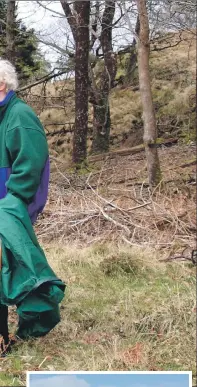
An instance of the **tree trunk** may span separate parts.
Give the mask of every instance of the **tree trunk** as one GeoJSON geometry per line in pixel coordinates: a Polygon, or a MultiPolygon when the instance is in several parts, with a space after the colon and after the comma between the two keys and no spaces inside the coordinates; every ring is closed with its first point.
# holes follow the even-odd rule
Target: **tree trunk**
{"type": "Polygon", "coordinates": [[[75,164],[79,164],[83,162],[86,158],[87,154],[87,141],[88,119],[88,90],[89,86],[88,69],[89,47],[89,28],[90,6],[90,1],[84,0],[86,1],[76,1],[74,10],[76,15],[77,25],[75,33],[75,51],[76,49],[75,61],[75,124],[73,140],[73,161],[75,164]]]}
{"type": "Polygon", "coordinates": [[[127,85],[131,85],[133,78],[134,72],[137,66],[137,54],[136,45],[135,41],[134,41],[130,48],[129,57],[126,61],[125,66],[125,70],[124,85],[129,86],[127,85]]]}
{"type": "Polygon", "coordinates": [[[93,104],[93,140],[91,150],[92,153],[101,153],[106,151],[109,149],[110,129],[111,124],[109,102],[109,94],[114,82],[116,74],[117,68],[117,61],[116,56],[113,52],[112,41],[112,36],[113,20],[115,13],[115,0],[106,0],[105,5],[105,9],[103,14],[102,23],[102,28],[100,40],[104,57],[104,69],[101,77],[99,86],[97,85],[95,91],[93,87],[90,93],[94,94],[93,100],[96,100],[93,104]]]}
{"type": "Polygon", "coordinates": [[[93,105],[93,137],[91,153],[100,153],[108,151],[109,147],[109,139],[111,122],[110,115],[110,110],[109,105],[107,110],[106,112],[106,107],[107,103],[104,99],[102,102],[101,100],[100,106],[98,105],[93,105]]]}
{"type": "Polygon", "coordinates": [[[7,2],[7,8],[6,27],[6,50],[5,55],[7,60],[8,60],[13,64],[15,64],[15,20],[16,2],[11,0],[10,0],[8,1],[7,2]]]}
{"type": "Polygon", "coordinates": [[[158,153],[156,145],[157,133],[156,119],[154,110],[151,86],[149,64],[150,47],[149,36],[149,26],[148,15],[146,5],[146,0],[136,0],[138,9],[139,19],[138,46],[138,60],[139,82],[143,113],[144,129],[144,136],[143,136],[145,147],[147,162],[148,175],[149,179],[149,183],[150,187],[156,186],[160,183],[161,179],[161,174],[158,153]]]}

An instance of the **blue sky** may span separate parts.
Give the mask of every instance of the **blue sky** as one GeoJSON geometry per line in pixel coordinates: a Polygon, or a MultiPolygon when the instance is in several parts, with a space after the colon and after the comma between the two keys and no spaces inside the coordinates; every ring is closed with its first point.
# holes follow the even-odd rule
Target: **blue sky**
{"type": "Polygon", "coordinates": [[[121,374],[100,374],[80,374],[75,375],[67,374],[68,375],[60,374],[30,374],[30,382],[29,387],[86,387],[153,387],[189,387],[189,375],[187,374],[121,374]]]}

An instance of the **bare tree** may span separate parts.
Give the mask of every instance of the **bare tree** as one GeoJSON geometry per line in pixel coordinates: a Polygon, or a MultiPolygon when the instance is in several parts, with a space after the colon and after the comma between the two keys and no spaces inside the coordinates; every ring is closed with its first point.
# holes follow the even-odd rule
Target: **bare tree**
{"type": "MultiPolygon", "coordinates": [[[[116,4],[118,0],[108,0],[91,2],[91,7],[90,14],[91,18],[90,23],[90,32],[91,32],[89,48],[90,53],[89,58],[89,101],[93,106],[93,131],[92,152],[96,153],[105,151],[109,149],[110,129],[111,125],[109,99],[109,95],[114,83],[117,70],[117,56],[114,52],[112,32],[122,16],[117,15],[115,22],[114,19],[115,13],[117,9],[116,4]],[[99,71],[94,67],[98,63],[99,71]]],[[[73,40],[75,45],[74,52],[69,50],[66,45],[62,46],[52,37],[46,39],[39,37],[39,41],[49,46],[60,53],[62,59],[61,63],[68,63],[69,54],[76,67],[78,62],[76,55],[77,25],[78,21],[76,9],[77,0],[70,3],[63,0],[61,3],[64,14],[50,9],[46,4],[42,4],[42,2],[38,1],[39,6],[54,13],[57,18],[64,19],[65,15],[71,30],[73,40]]],[[[76,86],[78,92],[81,89],[76,86]]],[[[74,138],[74,144],[77,142],[74,138]]],[[[74,132],[77,133],[76,127],[74,132]]],[[[70,39],[67,34],[67,38],[70,39]]],[[[73,154],[75,153],[73,148],[73,154]]]]}
{"type": "Polygon", "coordinates": [[[75,127],[73,139],[73,163],[80,163],[86,159],[87,145],[88,116],[88,91],[89,87],[88,74],[89,43],[89,27],[90,5],[90,1],[76,1],[74,10],[77,15],[77,27],[75,33],[75,46],[76,44],[75,53],[75,108],[76,112],[75,119],[75,127]]]}
{"type": "Polygon", "coordinates": [[[113,21],[115,13],[115,6],[116,0],[105,0],[105,7],[102,18],[101,27],[101,33],[99,38],[100,44],[100,48],[102,49],[104,62],[103,70],[97,83],[93,80],[94,76],[93,71],[90,72],[91,86],[90,101],[93,105],[93,131],[92,152],[95,153],[105,152],[109,147],[110,125],[111,127],[110,113],[109,98],[109,94],[114,82],[116,74],[117,68],[117,63],[116,54],[113,53],[112,38],[113,21]]]}
{"type": "Polygon", "coordinates": [[[14,50],[15,44],[15,16],[16,6],[16,2],[12,0],[8,0],[10,1],[7,1],[7,8],[6,27],[6,52],[5,54],[6,58],[14,64],[15,58],[15,48],[14,50]]]}
{"type": "Polygon", "coordinates": [[[161,174],[158,153],[156,144],[157,134],[156,118],[155,115],[152,96],[150,75],[149,64],[150,46],[149,35],[149,23],[147,10],[146,5],[146,0],[136,0],[139,18],[139,27],[137,32],[138,40],[138,61],[139,81],[142,105],[143,110],[144,132],[144,136],[143,136],[145,147],[149,180],[149,183],[151,187],[158,185],[161,180],[161,174]]]}
{"type": "Polygon", "coordinates": [[[135,0],[138,14],[135,30],[133,29],[131,21],[124,2],[123,1],[123,6],[125,13],[125,17],[132,35],[136,35],[138,46],[138,66],[139,80],[140,92],[142,104],[144,128],[144,133],[143,138],[145,146],[149,183],[150,187],[157,186],[161,180],[161,173],[159,160],[156,141],[157,139],[157,128],[151,87],[150,70],[149,66],[150,48],[149,27],[149,23],[146,0],[135,0]]]}
{"type": "Polygon", "coordinates": [[[152,95],[151,86],[149,63],[150,50],[149,31],[149,23],[147,9],[146,4],[146,0],[136,0],[138,13],[137,33],[138,41],[138,60],[139,82],[142,105],[143,112],[144,130],[144,136],[143,136],[145,147],[149,180],[150,187],[158,185],[161,180],[161,174],[158,153],[156,144],[157,134],[156,118],[155,115],[152,95]]]}
{"type": "MultiPolygon", "coordinates": [[[[116,0],[105,0],[104,5],[104,9],[102,18],[100,14],[100,5],[97,0],[95,4],[95,13],[90,24],[91,36],[89,40],[89,51],[91,51],[96,41],[98,44],[97,50],[98,57],[101,63],[103,57],[103,69],[96,82],[95,79],[95,75],[93,70],[95,62],[92,67],[91,59],[89,64],[90,96],[90,101],[93,105],[93,134],[92,151],[93,153],[105,151],[109,148],[109,139],[111,122],[110,117],[109,94],[115,79],[117,68],[116,56],[113,51],[112,42],[112,37],[113,21],[115,13],[115,8],[116,0]],[[101,48],[103,54],[99,55],[98,53],[101,48]]],[[[78,37],[77,33],[78,29],[78,19],[77,15],[82,3],[83,2],[74,2],[73,10],[67,2],[61,1],[62,7],[65,13],[68,22],[70,26],[75,43],[75,53],[74,58],[76,67],[79,63],[79,59],[77,56],[77,43],[78,37]]],[[[85,136],[82,142],[79,135],[82,131],[78,132],[79,123],[76,122],[73,145],[73,159],[76,163],[76,149],[79,149],[79,144],[82,144],[85,140],[85,136]]],[[[77,86],[77,73],[75,68],[76,94],[76,119],[77,121],[77,115],[82,125],[81,114],[78,115],[78,107],[77,101],[80,101],[81,106],[85,96],[84,90],[81,95],[81,88],[77,86]]],[[[86,77],[86,87],[88,81],[87,72],[84,72],[84,82],[86,77]]],[[[79,80],[79,85],[82,86],[82,78],[80,73],[79,80]]],[[[84,127],[83,132],[87,138],[87,132],[84,127]]],[[[83,50],[83,54],[85,54],[85,50],[83,50]]],[[[87,21],[83,20],[85,24],[87,21]]]]}
{"type": "Polygon", "coordinates": [[[153,34],[153,38],[155,37],[155,33],[159,32],[164,34],[167,32],[186,31],[186,30],[194,33],[196,22],[196,0],[159,0],[148,0],[147,5],[149,16],[149,24],[151,27],[153,34]]]}
{"type": "Polygon", "coordinates": [[[89,40],[89,29],[90,7],[90,1],[75,1],[72,10],[69,4],[63,0],[61,2],[61,3],[71,29],[75,43],[75,124],[73,140],[73,162],[76,164],[80,164],[86,159],[87,153],[87,141],[88,119],[88,98],[89,80],[88,76],[89,40]]]}
{"type": "MultiPolygon", "coordinates": [[[[117,58],[122,51],[123,59],[124,73],[128,70],[123,80],[130,85],[132,81],[132,73],[135,68],[137,54],[139,63],[142,51],[143,41],[140,37],[140,28],[136,33],[132,29],[132,34],[127,33],[128,27],[124,19],[124,10],[123,3],[125,3],[131,22],[135,24],[138,12],[137,1],[109,0],[94,0],[89,4],[90,18],[89,27],[91,35],[89,39],[89,100],[93,107],[93,133],[92,152],[96,153],[105,151],[109,148],[110,130],[111,126],[109,96],[112,87],[119,83],[116,78],[117,68],[117,58]],[[135,39],[136,35],[138,44],[136,49],[135,39]],[[125,61],[125,53],[129,54],[125,61]]],[[[40,6],[52,12],[59,22],[55,32],[51,31],[47,34],[42,31],[40,41],[53,49],[60,54],[60,58],[57,62],[57,66],[60,71],[70,67],[69,75],[73,76],[74,72],[77,78],[77,66],[79,64],[78,81],[76,77],[76,104],[73,149],[73,159],[77,164],[86,158],[86,144],[88,123],[87,118],[87,99],[85,103],[88,92],[86,88],[88,83],[87,68],[83,66],[87,58],[87,40],[84,34],[85,29],[88,38],[87,19],[81,31],[83,35],[82,40],[84,45],[83,56],[80,50],[81,44],[77,46],[77,39],[81,39],[78,30],[79,16],[82,2],[62,0],[60,1],[63,11],[50,9],[50,2],[36,1],[40,6]],[[84,78],[80,77],[84,74],[84,78]]],[[[173,31],[170,35],[174,36],[173,27],[180,28],[177,17],[178,3],[182,7],[179,13],[181,21],[185,20],[183,10],[187,8],[188,15],[192,15],[191,11],[193,4],[193,0],[188,0],[187,6],[182,0],[160,0],[146,0],[149,26],[148,33],[148,44],[144,44],[144,51],[149,46],[147,53],[149,61],[149,51],[151,42],[151,50],[159,51],[177,44],[172,41],[165,43],[167,30],[173,31]]],[[[152,127],[150,143],[147,149],[149,156],[157,153],[156,147],[153,142],[157,140],[156,123],[152,127]],[[152,135],[155,130],[155,136],[152,135]]],[[[148,98],[149,103],[152,107],[153,117],[154,113],[152,99],[148,98]]],[[[144,125],[147,129],[146,119],[144,117],[144,125]]],[[[152,158],[152,168],[154,163],[152,158]]]]}

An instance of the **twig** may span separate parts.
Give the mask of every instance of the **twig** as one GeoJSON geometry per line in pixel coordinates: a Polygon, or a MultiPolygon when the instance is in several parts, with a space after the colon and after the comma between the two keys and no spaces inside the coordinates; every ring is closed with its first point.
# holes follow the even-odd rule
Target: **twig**
{"type": "Polygon", "coordinates": [[[50,356],[46,356],[44,360],[42,361],[38,367],[38,369],[40,369],[42,365],[43,365],[46,360],[50,359],[50,356]]]}

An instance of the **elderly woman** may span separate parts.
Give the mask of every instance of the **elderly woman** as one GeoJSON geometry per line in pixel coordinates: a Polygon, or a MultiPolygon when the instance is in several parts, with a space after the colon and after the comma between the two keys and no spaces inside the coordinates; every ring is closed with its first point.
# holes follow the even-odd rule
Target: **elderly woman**
{"type": "Polygon", "coordinates": [[[49,178],[49,161],[48,148],[45,133],[39,119],[31,108],[16,95],[15,91],[18,86],[17,75],[15,69],[10,62],[0,59],[0,239],[1,243],[0,254],[0,328],[2,356],[8,350],[10,342],[7,323],[8,305],[16,305],[19,321],[16,337],[24,338],[41,336],[46,334],[60,321],[58,305],[63,298],[65,286],[56,276],[48,264],[44,254],[37,241],[32,225],[44,208],[47,199],[49,178]]]}

